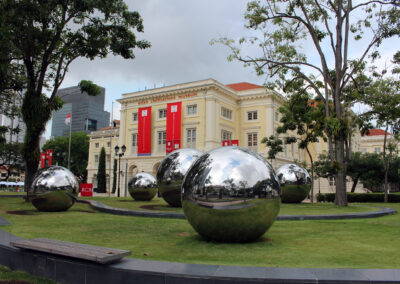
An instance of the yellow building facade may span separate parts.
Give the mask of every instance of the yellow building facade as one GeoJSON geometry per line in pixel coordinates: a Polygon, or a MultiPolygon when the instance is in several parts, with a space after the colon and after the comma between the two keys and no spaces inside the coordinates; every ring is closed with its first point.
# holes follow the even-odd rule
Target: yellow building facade
{"type": "MultiPolygon", "coordinates": [[[[90,143],[88,169],[88,182],[97,185],[97,176],[98,157],[102,146],[106,148],[107,161],[114,161],[114,146],[126,146],[126,151],[121,158],[121,176],[120,180],[121,196],[127,196],[127,183],[134,174],[142,171],[147,172],[155,176],[160,163],[166,155],[167,133],[167,105],[173,103],[181,103],[181,131],[180,148],[194,148],[205,152],[221,146],[223,141],[238,140],[238,145],[254,151],[267,158],[268,150],[265,145],[260,143],[263,137],[275,136],[281,115],[278,110],[283,104],[285,99],[278,93],[260,86],[248,83],[241,83],[224,85],[213,79],[203,80],[124,94],[118,101],[121,105],[120,120],[120,127],[112,130],[104,130],[93,132],[90,136],[90,143]],[[142,156],[138,151],[139,123],[139,110],[151,107],[150,154],[142,156]]],[[[290,145],[284,145],[284,151],[278,154],[275,160],[270,161],[275,169],[286,163],[306,161],[309,165],[309,161],[306,151],[299,149],[295,143],[290,145]]],[[[326,179],[316,179],[314,185],[314,194],[335,191],[334,182],[326,179]]],[[[320,153],[328,152],[328,145],[321,138],[321,142],[309,146],[314,162],[320,153]]],[[[360,145],[360,135],[355,133],[352,143],[353,151],[359,151],[360,145]]],[[[111,171],[109,162],[107,162],[107,176],[111,171]]],[[[112,184],[112,179],[107,184],[112,184]]]]}
{"type": "MultiPolygon", "coordinates": [[[[126,196],[126,188],[125,175],[128,179],[137,172],[144,171],[155,175],[161,161],[166,155],[166,111],[168,103],[181,102],[181,148],[194,148],[204,152],[222,146],[222,141],[229,140],[238,140],[238,145],[252,150],[267,158],[267,150],[264,144],[259,144],[262,138],[273,134],[279,122],[280,116],[278,109],[284,103],[284,98],[278,93],[254,84],[243,83],[224,85],[213,79],[198,81],[131,93],[123,94],[122,98],[118,100],[121,104],[120,125],[118,137],[118,143],[113,142],[111,147],[126,145],[126,152],[121,158],[121,170],[123,174],[121,181],[121,195],[126,196]],[[144,156],[138,155],[139,110],[151,106],[151,154],[144,156]]],[[[100,133],[96,131],[91,134],[88,169],[88,182],[93,182],[97,173],[96,154],[97,156],[101,148],[100,144],[107,143],[107,133],[100,133]],[[99,149],[95,144],[99,142],[99,149]]],[[[295,160],[303,160],[303,155],[296,145],[289,145],[286,150],[278,155],[277,159],[272,162],[275,168],[295,160]]],[[[110,158],[114,158],[112,148],[110,158]]],[[[105,148],[108,154],[110,148],[105,148]]]]}

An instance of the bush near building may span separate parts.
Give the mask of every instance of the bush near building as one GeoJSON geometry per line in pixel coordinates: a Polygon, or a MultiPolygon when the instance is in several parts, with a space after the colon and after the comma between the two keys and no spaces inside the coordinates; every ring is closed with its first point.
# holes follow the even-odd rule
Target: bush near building
{"type": "MultiPolygon", "coordinates": [[[[381,193],[347,193],[348,202],[357,202],[361,203],[366,202],[384,202],[384,194],[383,192],[381,193]]],[[[324,194],[318,194],[317,197],[318,202],[334,202],[335,197],[335,193],[326,193],[324,194]]],[[[388,202],[400,202],[400,193],[393,193],[388,195],[388,202]]]]}

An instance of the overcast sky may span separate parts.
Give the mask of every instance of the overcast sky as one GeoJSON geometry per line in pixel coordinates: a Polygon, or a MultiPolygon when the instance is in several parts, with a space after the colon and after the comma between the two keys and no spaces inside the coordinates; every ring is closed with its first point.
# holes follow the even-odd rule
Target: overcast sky
{"type": "MultiPolygon", "coordinates": [[[[210,45],[210,40],[222,37],[237,39],[247,34],[244,25],[244,16],[247,1],[237,0],[204,0],[198,1],[176,0],[148,0],[144,1],[134,0],[126,0],[130,10],[136,10],[142,15],[144,26],[144,33],[137,33],[138,39],[147,39],[153,47],[145,50],[139,50],[135,52],[136,58],[132,60],[125,60],[120,57],[110,56],[105,59],[92,61],[85,59],[78,59],[72,63],[61,88],[75,86],[82,80],[90,80],[106,89],[106,97],[105,110],[111,111],[111,104],[120,98],[122,94],[161,86],[212,78],[224,84],[246,81],[257,84],[264,84],[266,77],[257,77],[252,68],[245,68],[241,62],[228,62],[229,48],[218,44],[210,45]]],[[[114,106],[114,118],[119,118],[119,106],[117,102],[114,106]]],[[[51,125],[49,122],[45,136],[49,138],[51,125]]]]}

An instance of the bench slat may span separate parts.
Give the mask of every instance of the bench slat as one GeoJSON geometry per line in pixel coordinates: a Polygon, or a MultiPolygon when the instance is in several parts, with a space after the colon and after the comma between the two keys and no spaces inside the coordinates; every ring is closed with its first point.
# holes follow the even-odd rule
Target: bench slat
{"type": "Polygon", "coordinates": [[[88,260],[100,263],[106,263],[115,261],[120,259],[131,254],[131,252],[127,250],[114,249],[90,245],[68,242],[61,241],[43,238],[37,238],[39,239],[23,240],[18,240],[9,243],[12,245],[19,248],[34,250],[55,254],[71,257],[88,260]]]}

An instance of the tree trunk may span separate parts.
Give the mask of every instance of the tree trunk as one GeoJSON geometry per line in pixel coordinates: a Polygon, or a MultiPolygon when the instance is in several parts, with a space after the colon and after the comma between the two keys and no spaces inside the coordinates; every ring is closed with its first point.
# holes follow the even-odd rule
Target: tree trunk
{"type": "Polygon", "coordinates": [[[309,156],[311,165],[311,203],[315,202],[314,201],[314,172],[313,161],[312,156],[307,146],[306,148],[307,152],[309,156]]]}
{"type": "Polygon", "coordinates": [[[347,200],[346,187],[346,172],[344,154],[344,139],[345,138],[341,137],[335,142],[338,142],[339,146],[338,144],[336,148],[337,156],[337,160],[339,167],[338,172],[336,178],[336,188],[335,205],[342,206],[347,206],[348,204],[347,200]]]}
{"type": "Polygon", "coordinates": [[[357,185],[358,183],[359,177],[361,176],[357,176],[353,181],[353,184],[351,189],[351,193],[354,193],[357,185]]]}
{"type": "Polygon", "coordinates": [[[50,113],[48,106],[44,102],[40,95],[28,90],[25,95],[22,107],[22,113],[23,119],[26,125],[26,131],[24,141],[24,151],[23,151],[25,162],[25,187],[27,192],[33,182],[33,178],[38,169],[40,153],[40,135],[44,132],[46,123],[50,118],[50,113]]]}

